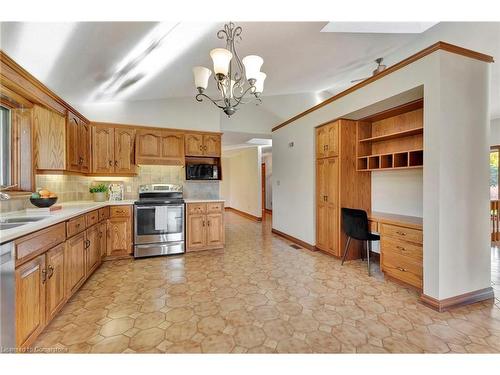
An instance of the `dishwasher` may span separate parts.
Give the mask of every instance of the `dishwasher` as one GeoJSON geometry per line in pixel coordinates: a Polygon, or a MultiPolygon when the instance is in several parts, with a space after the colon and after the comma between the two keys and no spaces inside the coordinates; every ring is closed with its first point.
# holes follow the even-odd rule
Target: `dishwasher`
{"type": "Polygon", "coordinates": [[[14,246],[13,242],[11,242],[0,245],[0,330],[0,353],[15,353],[15,265],[14,246]]]}

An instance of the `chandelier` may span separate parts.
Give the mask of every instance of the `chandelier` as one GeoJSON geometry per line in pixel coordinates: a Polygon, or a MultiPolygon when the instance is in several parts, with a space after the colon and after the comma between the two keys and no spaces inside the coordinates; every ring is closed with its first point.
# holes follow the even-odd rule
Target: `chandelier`
{"type": "Polygon", "coordinates": [[[218,31],[216,36],[220,39],[226,39],[226,48],[214,48],[210,53],[213,63],[214,77],[220,97],[219,99],[213,99],[204,93],[208,85],[208,80],[212,73],[210,69],[200,66],[193,67],[194,80],[198,93],[195,100],[201,102],[206,98],[219,108],[229,117],[234,114],[240,104],[246,104],[253,101],[260,103],[266,74],[260,71],[263,61],[261,57],[254,55],[247,56],[240,60],[235,47],[235,40],[241,40],[242,28],[231,22],[224,25],[224,29],[218,31]]]}

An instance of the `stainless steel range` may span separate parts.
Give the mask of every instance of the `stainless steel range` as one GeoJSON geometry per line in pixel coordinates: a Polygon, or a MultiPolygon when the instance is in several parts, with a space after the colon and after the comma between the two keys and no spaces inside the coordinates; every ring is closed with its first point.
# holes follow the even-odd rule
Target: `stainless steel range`
{"type": "Polygon", "coordinates": [[[148,185],[141,185],[139,189],[139,200],[134,203],[134,257],[136,258],[163,255],[185,253],[185,236],[184,232],[185,224],[185,213],[182,186],[170,184],[152,184],[148,185]]]}

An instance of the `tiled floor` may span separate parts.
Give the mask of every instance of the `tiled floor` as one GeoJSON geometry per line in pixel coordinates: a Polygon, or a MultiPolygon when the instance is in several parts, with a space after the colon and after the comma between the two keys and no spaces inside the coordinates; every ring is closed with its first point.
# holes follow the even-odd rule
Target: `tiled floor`
{"type": "MultiPolygon", "coordinates": [[[[191,352],[256,353],[362,353],[403,352],[407,353],[486,352],[500,352],[500,300],[481,303],[444,313],[438,313],[418,303],[416,292],[384,280],[380,272],[368,278],[364,262],[357,261],[341,266],[339,260],[322,253],[292,249],[287,242],[270,234],[270,222],[256,223],[227,212],[227,247],[223,250],[200,252],[183,256],[154,258],[135,261],[106,262],[73,297],[40,337],[34,346],[66,349],[70,352],[156,352],[179,353],[191,352]]],[[[494,272],[495,288],[499,283],[499,252],[496,248],[494,272]]]]}

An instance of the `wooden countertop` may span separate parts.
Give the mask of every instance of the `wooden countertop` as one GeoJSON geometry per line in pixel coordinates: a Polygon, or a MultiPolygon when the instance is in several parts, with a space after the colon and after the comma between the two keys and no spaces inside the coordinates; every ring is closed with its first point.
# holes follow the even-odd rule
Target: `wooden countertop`
{"type": "Polygon", "coordinates": [[[410,216],[388,213],[382,212],[372,211],[367,213],[369,220],[374,221],[381,223],[391,224],[421,230],[423,230],[423,218],[419,217],[410,216]]]}

